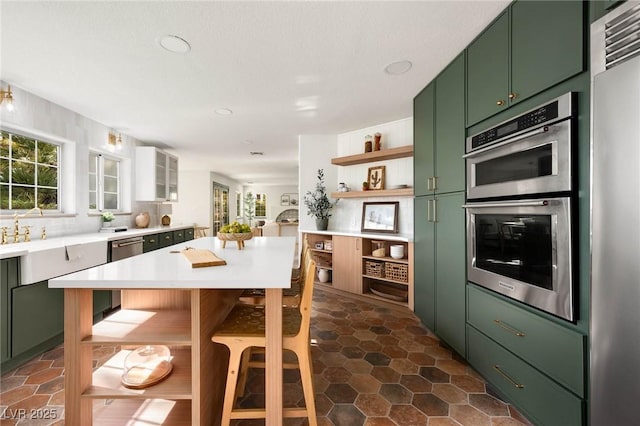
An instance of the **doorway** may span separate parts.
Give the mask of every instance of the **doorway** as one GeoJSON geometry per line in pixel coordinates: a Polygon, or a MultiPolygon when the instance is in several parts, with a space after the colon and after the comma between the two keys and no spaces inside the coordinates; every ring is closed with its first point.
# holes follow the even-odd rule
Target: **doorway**
{"type": "Polygon", "coordinates": [[[213,232],[212,235],[217,235],[217,233],[221,228],[229,223],[229,187],[215,182],[213,182],[213,219],[212,228],[213,232]]]}

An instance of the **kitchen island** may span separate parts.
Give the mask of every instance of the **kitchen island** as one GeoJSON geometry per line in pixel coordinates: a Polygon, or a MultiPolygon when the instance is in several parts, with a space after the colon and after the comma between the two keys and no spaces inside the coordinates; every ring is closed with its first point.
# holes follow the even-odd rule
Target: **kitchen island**
{"type": "Polygon", "coordinates": [[[224,347],[210,342],[211,335],[232,308],[242,290],[248,288],[266,288],[267,349],[266,354],[266,421],[268,425],[282,425],[282,288],[289,287],[295,244],[294,237],[258,238],[247,241],[244,251],[231,246],[223,249],[218,238],[207,237],[49,280],[49,287],[65,288],[65,424],[83,426],[93,424],[124,424],[124,417],[164,424],[183,424],[202,425],[219,424],[228,362],[228,352],[224,347]],[[172,347],[174,369],[167,379],[146,389],[128,389],[120,383],[124,366],[122,361],[130,349],[146,344],[162,344],[172,347]],[[122,309],[92,327],[92,293],[94,289],[122,289],[122,309]],[[187,247],[210,250],[228,263],[222,266],[194,268],[180,251],[187,247]],[[92,372],[92,350],[101,345],[121,345],[122,351],[100,368],[92,372]],[[111,408],[107,404],[93,406],[96,400],[114,401],[111,408]]]}

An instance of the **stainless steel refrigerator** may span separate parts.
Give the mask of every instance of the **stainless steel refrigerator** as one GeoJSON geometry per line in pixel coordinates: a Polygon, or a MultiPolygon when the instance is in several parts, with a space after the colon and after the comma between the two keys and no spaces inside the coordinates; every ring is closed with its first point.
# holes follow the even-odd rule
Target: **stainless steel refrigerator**
{"type": "Polygon", "coordinates": [[[595,426],[635,425],[640,421],[638,406],[640,402],[640,2],[634,1],[623,4],[593,24],[591,29],[592,53],[592,197],[591,250],[592,254],[590,340],[590,425],[595,426]]]}

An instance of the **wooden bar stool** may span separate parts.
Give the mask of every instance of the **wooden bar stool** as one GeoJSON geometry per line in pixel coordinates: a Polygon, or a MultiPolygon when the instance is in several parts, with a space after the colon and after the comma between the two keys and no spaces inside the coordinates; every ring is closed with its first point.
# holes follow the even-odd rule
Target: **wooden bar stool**
{"type": "MultiPolygon", "coordinates": [[[[228,425],[231,419],[249,419],[266,418],[265,408],[251,409],[234,409],[239,376],[246,376],[246,371],[249,366],[263,366],[263,363],[242,363],[243,354],[253,348],[266,348],[264,306],[255,305],[237,304],[212,336],[212,341],[227,346],[230,352],[222,419],[222,425],[228,425]]],[[[284,368],[299,368],[305,401],[305,408],[284,408],[283,417],[307,417],[311,426],[317,426],[314,394],[310,339],[310,327],[312,296],[316,265],[309,255],[304,266],[304,279],[299,307],[283,307],[283,349],[295,352],[299,364],[284,364],[284,368]]]]}
{"type": "Polygon", "coordinates": [[[210,227],[202,226],[194,226],[194,234],[195,238],[207,237],[206,236],[206,232],[209,228],[210,227]]]}

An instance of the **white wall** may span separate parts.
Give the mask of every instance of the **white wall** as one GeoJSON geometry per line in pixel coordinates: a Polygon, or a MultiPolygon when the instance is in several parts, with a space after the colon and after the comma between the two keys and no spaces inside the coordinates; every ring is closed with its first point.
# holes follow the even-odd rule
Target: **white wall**
{"type": "MultiPolygon", "coordinates": [[[[102,225],[100,215],[90,215],[88,207],[88,159],[89,149],[106,153],[122,159],[124,168],[122,178],[125,183],[123,191],[123,204],[126,209],[135,214],[117,215],[114,224],[133,226],[135,215],[142,211],[150,211],[149,207],[135,202],[134,198],[135,176],[133,168],[136,140],[122,133],[123,149],[115,153],[111,153],[105,150],[104,145],[111,129],[104,125],[12,85],[15,109],[9,113],[4,107],[0,113],[0,126],[7,129],[63,144],[63,156],[61,163],[63,174],[63,189],[67,192],[61,194],[64,199],[62,203],[63,213],[60,217],[26,218],[20,220],[20,225],[33,225],[32,232],[34,239],[39,237],[41,227],[46,226],[48,237],[97,231],[102,225]]],[[[13,221],[6,217],[0,221],[0,226],[13,226],[13,221]]],[[[6,216],[8,212],[0,212],[6,216]]]]}
{"type": "MultiPolygon", "coordinates": [[[[337,167],[331,164],[331,159],[337,156],[337,135],[301,135],[299,138],[299,181],[300,203],[300,230],[315,230],[315,217],[308,215],[308,209],[304,205],[303,198],[307,191],[314,191],[317,181],[317,169],[324,169],[325,183],[329,195],[337,186],[337,167]]],[[[336,216],[336,210],[334,209],[329,221],[329,229],[341,229],[341,221],[340,216],[336,216]]]]}
{"type": "MultiPolygon", "coordinates": [[[[337,135],[337,156],[344,156],[364,153],[364,143],[366,135],[373,135],[377,132],[381,133],[382,149],[413,145],[413,117],[407,118],[337,135]]],[[[361,191],[362,183],[367,180],[369,167],[385,165],[385,188],[390,188],[396,185],[405,184],[409,186],[413,186],[413,157],[404,158],[349,166],[331,166],[337,169],[337,182],[343,182],[354,191],[361,191]]],[[[413,234],[413,197],[374,197],[369,198],[341,199],[337,206],[335,214],[341,229],[349,231],[359,231],[361,227],[362,206],[364,202],[389,201],[399,201],[399,233],[408,234],[413,234]]]]}

